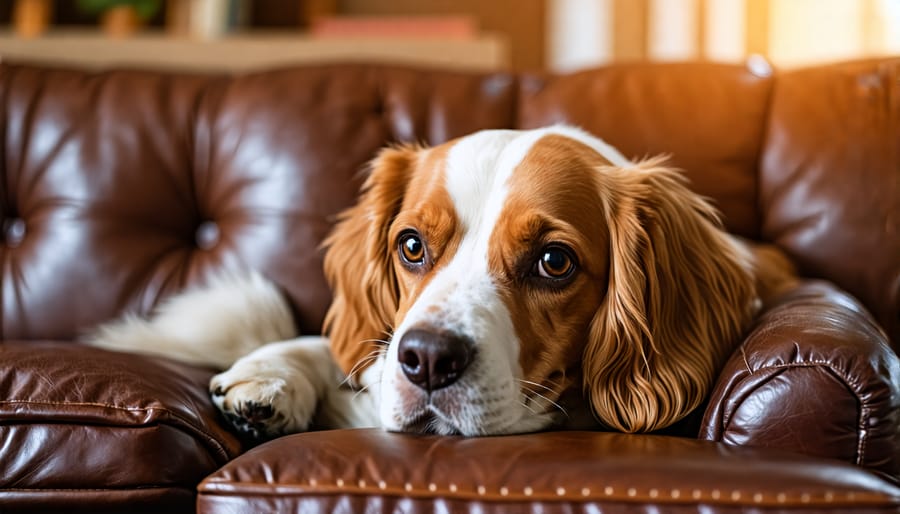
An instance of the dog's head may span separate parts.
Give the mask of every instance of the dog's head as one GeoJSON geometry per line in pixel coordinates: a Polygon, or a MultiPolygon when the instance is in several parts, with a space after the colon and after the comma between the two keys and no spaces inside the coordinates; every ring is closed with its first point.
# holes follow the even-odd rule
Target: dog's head
{"type": "Polygon", "coordinates": [[[753,311],[753,282],[739,247],[721,230],[714,209],[687,188],[680,174],[662,166],[659,159],[633,164],[599,139],[568,126],[530,131],[484,131],[428,149],[406,147],[384,150],[374,161],[359,203],[346,212],[327,243],[326,272],[336,295],[326,322],[335,355],[347,374],[377,357],[380,361],[380,420],[391,430],[479,435],[534,431],[552,426],[566,416],[559,404],[564,393],[586,399],[598,419],[612,428],[630,432],[655,430],[675,422],[697,407],[707,394],[715,373],[753,311]]]}

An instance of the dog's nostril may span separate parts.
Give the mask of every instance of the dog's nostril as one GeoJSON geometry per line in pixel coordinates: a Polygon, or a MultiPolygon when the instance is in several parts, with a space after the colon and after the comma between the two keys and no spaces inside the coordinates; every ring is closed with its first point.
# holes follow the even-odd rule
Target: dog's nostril
{"type": "Polygon", "coordinates": [[[419,365],[419,359],[417,355],[414,351],[405,351],[402,355],[400,361],[404,365],[413,368],[417,368],[419,365]]]}
{"type": "Polygon", "coordinates": [[[448,374],[457,372],[464,367],[464,363],[460,360],[451,356],[452,357],[445,357],[438,360],[435,364],[434,368],[436,372],[448,374]]]}
{"type": "Polygon", "coordinates": [[[473,351],[473,345],[469,339],[446,332],[436,332],[420,329],[413,329],[404,334],[398,344],[398,360],[405,375],[412,383],[430,392],[448,386],[457,381],[470,362],[473,351]]]}
{"type": "Polygon", "coordinates": [[[414,383],[418,383],[417,380],[427,380],[427,370],[422,368],[418,354],[412,350],[407,350],[400,353],[399,361],[404,374],[408,377],[417,377],[414,379],[410,378],[414,383]]]}

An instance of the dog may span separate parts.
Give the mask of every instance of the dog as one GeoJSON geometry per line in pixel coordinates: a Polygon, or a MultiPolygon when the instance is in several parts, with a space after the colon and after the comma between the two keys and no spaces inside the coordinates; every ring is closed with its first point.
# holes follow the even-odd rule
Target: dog
{"type": "Polygon", "coordinates": [[[212,400],[239,432],[260,440],[307,429],[376,426],[392,431],[473,436],[519,433],[593,424],[624,432],[652,432],[672,425],[703,404],[718,373],[765,302],[793,284],[795,272],[786,256],[773,247],[752,244],[726,233],[712,204],[689,189],[684,176],[657,158],[633,162],[601,140],[571,125],[533,130],[486,130],[430,148],[411,146],[387,147],[373,160],[358,203],[343,213],[325,244],[325,273],[335,296],[325,319],[325,337],[297,337],[288,303],[276,287],[256,272],[222,275],[203,288],[178,295],[163,304],[149,320],[131,316],[100,327],[88,342],[102,348],[160,354],[191,363],[224,369],[210,381],[212,400]]]}

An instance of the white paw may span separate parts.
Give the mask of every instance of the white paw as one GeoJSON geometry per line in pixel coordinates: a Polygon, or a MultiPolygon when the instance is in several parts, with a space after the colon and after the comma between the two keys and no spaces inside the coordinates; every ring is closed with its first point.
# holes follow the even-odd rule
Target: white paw
{"type": "Polygon", "coordinates": [[[210,391],[214,402],[226,419],[237,431],[255,441],[263,441],[283,435],[307,430],[314,415],[318,399],[315,387],[306,376],[292,369],[267,360],[251,359],[239,361],[229,370],[213,377],[210,383],[210,391]]]}

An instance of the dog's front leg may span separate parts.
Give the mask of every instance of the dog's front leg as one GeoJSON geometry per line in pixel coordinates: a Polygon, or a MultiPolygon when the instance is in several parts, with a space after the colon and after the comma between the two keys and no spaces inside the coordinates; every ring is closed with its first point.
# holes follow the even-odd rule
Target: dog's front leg
{"type": "Polygon", "coordinates": [[[306,431],[313,425],[323,428],[334,428],[372,426],[377,423],[374,394],[366,392],[353,392],[342,385],[343,377],[331,354],[327,339],[322,337],[303,337],[295,339],[268,344],[238,360],[230,369],[213,377],[209,386],[213,400],[230,423],[241,433],[255,440],[264,440],[290,433],[306,431]]]}

